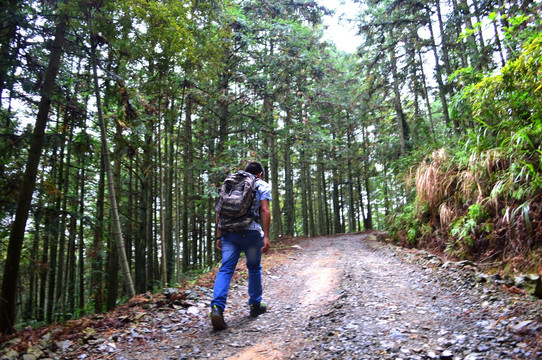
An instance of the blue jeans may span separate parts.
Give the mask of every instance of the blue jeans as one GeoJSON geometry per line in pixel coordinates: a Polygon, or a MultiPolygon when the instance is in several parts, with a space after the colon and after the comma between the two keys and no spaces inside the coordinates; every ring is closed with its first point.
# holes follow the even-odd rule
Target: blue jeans
{"type": "Polygon", "coordinates": [[[261,264],[261,250],[263,243],[263,238],[258,231],[249,230],[236,233],[230,233],[224,232],[222,238],[222,265],[217,274],[214,286],[214,297],[211,303],[211,307],[215,305],[225,310],[227,297],[231,280],[238,262],[241,252],[245,253],[248,272],[248,283],[249,305],[259,305],[262,299],[261,264]]]}

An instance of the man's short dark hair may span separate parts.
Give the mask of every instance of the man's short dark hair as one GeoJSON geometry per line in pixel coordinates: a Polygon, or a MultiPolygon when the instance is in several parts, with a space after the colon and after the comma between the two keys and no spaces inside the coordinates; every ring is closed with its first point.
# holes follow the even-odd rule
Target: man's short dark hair
{"type": "Polygon", "coordinates": [[[262,165],[258,162],[250,162],[246,167],[245,171],[250,173],[256,176],[260,173],[264,173],[264,169],[262,165]]]}

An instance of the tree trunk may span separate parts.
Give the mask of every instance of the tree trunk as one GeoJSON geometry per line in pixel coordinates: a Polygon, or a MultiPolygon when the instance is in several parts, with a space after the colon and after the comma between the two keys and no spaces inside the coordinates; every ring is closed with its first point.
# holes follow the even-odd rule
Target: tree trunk
{"type": "Polygon", "coordinates": [[[307,163],[305,160],[305,152],[302,148],[300,151],[300,157],[301,175],[299,179],[300,185],[300,189],[302,197],[301,213],[302,217],[302,226],[303,236],[309,236],[309,218],[308,211],[309,203],[308,205],[309,199],[308,201],[309,196],[307,188],[307,183],[309,179],[306,176],[307,170],[306,172],[307,163]]]}
{"type": "Polygon", "coordinates": [[[305,174],[304,173],[307,183],[308,204],[309,218],[309,226],[310,236],[316,236],[316,229],[314,213],[314,205],[313,200],[314,196],[313,195],[312,182],[311,167],[308,159],[306,159],[305,174]]]}
{"type": "Polygon", "coordinates": [[[38,276],[42,267],[37,260],[38,258],[39,245],[41,240],[40,226],[41,226],[42,203],[41,198],[38,201],[37,207],[34,218],[34,234],[30,256],[31,261],[29,285],[29,293],[25,303],[23,317],[25,320],[30,319],[37,319],[38,301],[38,285],[38,276]]]}
{"type": "Polygon", "coordinates": [[[105,171],[107,176],[110,202],[113,226],[113,232],[119,256],[119,259],[122,269],[123,278],[127,288],[128,295],[131,297],[135,296],[135,292],[126,255],[117,205],[117,200],[115,188],[115,184],[111,167],[109,149],[107,140],[107,136],[101,101],[101,97],[98,78],[97,68],[96,47],[95,38],[92,21],[92,14],[90,9],[88,18],[90,30],[91,50],[91,59],[93,74],[98,117],[101,135],[102,155],[104,158],[105,171]]]}
{"type": "Polygon", "coordinates": [[[103,249],[104,221],[105,180],[105,169],[103,157],[100,157],[100,163],[98,185],[96,203],[96,219],[93,227],[94,231],[94,237],[89,256],[92,262],[91,283],[91,287],[95,302],[94,307],[96,313],[101,313],[104,308],[105,297],[103,285],[103,249]]]}
{"type": "MultiPolygon", "coordinates": [[[[484,70],[486,72],[490,71],[489,70],[489,64],[490,60],[487,53],[484,39],[481,26],[479,26],[477,31],[480,44],[479,50],[481,66],[484,70]]],[[[477,23],[481,23],[480,17],[480,13],[479,8],[476,1],[473,1],[474,13],[476,20],[477,23]]]]}
{"type": "Polygon", "coordinates": [[[440,0],[435,0],[435,5],[437,13],[437,17],[441,39],[442,59],[446,72],[446,76],[449,77],[453,72],[451,67],[449,55],[448,39],[448,35],[444,26],[442,17],[440,0]]]}
{"type": "Polygon", "coordinates": [[[295,226],[294,191],[293,186],[291,157],[290,154],[292,147],[290,132],[291,122],[291,112],[288,107],[286,110],[285,126],[286,134],[284,150],[284,159],[285,163],[284,165],[285,179],[284,184],[285,188],[284,211],[284,234],[290,236],[294,236],[295,226]]]}
{"type": "MultiPolygon", "coordinates": [[[[78,286],[79,294],[79,308],[83,309],[85,305],[85,268],[84,245],[85,247],[84,238],[84,219],[81,217],[79,226],[78,257],[79,281],[79,288],[78,286]]],[[[84,160],[81,164],[80,181],[80,194],[79,213],[84,215],[85,205],[85,175],[86,177],[85,169],[84,160]]]]}
{"type": "MultiPolygon", "coordinates": [[[[37,320],[41,321],[45,321],[46,311],[47,278],[47,270],[44,266],[40,271],[39,304],[38,311],[37,320]]],[[[43,209],[39,212],[43,212],[44,218],[44,227],[43,244],[41,260],[41,264],[47,264],[49,260],[48,253],[49,255],[49,248],[50,242],[49,231],[47,227],[49,220],[50,215],[48,210],[43,209]]]]}
{"type": "MultiPolygon", "coordinates": [[[[107,241],[107,250],[108,248],[107,256],[106,291],[107,289],[106,306],[106,310],[109,311],[115,308],[117,303],[118,295],[118,288],[119,278],[118,274],[119,270],[119,260],[117,246],[115,246],[115,240],[108,236],[107,241]]],[[[109,233],[111,230],[109,227],[109,233]]]]}
{"type": "Polygon", "coordinates": [[[279,167],[276,148],[276,132],[274,129],[273,110],[274,108],[273,103],[269,95],[265,93],[263,104],[263,116],[266,122],[271,129],[267,137],[268,153],[270,172],[272,187],[271,191],[273,200],[271,204],[272,218],[271,231],[273,235],[273,239],[276,239],[283,234],[282,228],[281,209],[279,194],[279,184],[278,180],[279,174],[279,167]]]}
{"type": "MultiPolygon", "coordinates": [[[[475,36],[471,33],[467,38],[468,51],[470,55],[471,64],[478,70],[482,70],[482,53],[478,46],[475,36]]],[[[473,23],[472,25],[470,6],[466,0],[460,0],[459,7],[460,12],[464,21],[464,25],[469,29],[473,29],[473,23]]]]}
{"type": "MultiPolygon", "coordinates": [[[[17,33],[18,18],[17,14],[20,10],[17,5],[21,6],[18,0],[10,0],[3,2],[1,9],[0,10],[0,29],[3,29],[0,33],[0,94],[2,94],[3,90],[10,87],[8,84],[10,83],[8,74],[11,72],[15,65],[17,57],[17,49],[13,49],[12,44],[16,37],[17,33]]],[[[0,108],[2,108],[2,99],[0,96],[0,108]]],[[[7,121],[9,121],[10,116],[6,116],[7,121]]],[[[9,123],[7,123],[5,128],[9,128],[9,123]]]]}
{"type": "Polygon", "coordinates": [[[366,219],[365,208],[363,200],[363,187],[361,183],[361,175],[358,174],[356,177],[357,183],[357,187],[359,199],[359,203],[360,211],[363,225],[363,229],[360,223],[360,230],[365,230],[366,228],[367,221],[366,219]]]}
{"type": "Polygon", "coordinates": [[[183,255],[182,260],[182,266],[183,272],[189,271],[190,263],[190,225],[189,220],[193,218],[194,208],[192,196],[194,191],[193,164],[194,161],[193,156],[194,151],[192,137],[192,116],[193,102],[191,92],[192,84],[187,83],[187,92],[184,129],[183,144],[184,148],[183,189],[183,201],[184,205],[182,229],[182,246],[183,255]]]}
{"type": "Polygon", "coordinates": [[[398,77],[397,62],[395,52],[395,48],[391,46],[390,51],[390,62],[392,73],[392,85],[394,96],[394,106],[396,114],[396,124],[399,141],[401,155],[404,156],[406,152],[408,140],[408,128],[405,117],[401,101],[399,84],[400,80],[398,77]]]}
{"type": "Polygon", "coordinates": [[[146,265],[147,274],[146,275],[147,281],[145,285],[145,290],[151,289],[154,285],[155,275],[155,256],[156,254],[154,245],[154,228],[153,224],[154,206],[154,200],[153,202],[155,186],[154,182],[155,178],[154,174],[155,166],[153,151],[155,144],[153,141],[154,127],[151,120],[147,136],[148,140],[147,144],[151,144],[149,153],[148,184],[147,190],[145,194],[146,196],[147,211],[145,220],[146,224],[144,238],[147,250],[146,265]]]}
{"type": "Polygon", "coordinates": [[[0,309],[0,333],[9,334],[13,332],[15,323],[17,284],[19,277],[20,260],[26,225],[29,214],[33,192],[35,187],[37,170],[43,146],[45,130],[56,78],[60,64],[66,28],[66,17],[62,15],[56,27],[55,38],[51,46],[50,58],[41,92],[41,99],[39,105],[37,118],[31,141],[30,148],[14,222],[11,229],[2,282],[0,309]]]}
{"type": "Polygon", "coordinates": [[[174,134],[174,122],[171,117],[166,123],[166,133],[165,137],[166,157],[167,166],[164,187],[165,185],[165,212],[164,216],[165,228],[165,249],[167,265],[166,263],[167,284],[173,284],[174,280],[175,264],[175,257],[173,239],[173,226],[174,222],[173,213],[173,195],[174,191],[173,187],[174,169],[174,144],[173,140],[174,134]]]}
{"type": "MultiPolygon", "coordinates": [[[[364,220],[364,230],[373,230],[373,223],[371,205],[371,199],[370,178],[370,174],[368,158],[369,160],[369,154],[364,153],[364,175],[365,189],[367,201],[367,212],[366,217],[364,220]]],[[[368,134],[367,133],[367,129],[363,127],[363,139],[364,143],[369,144],[368,134]]],[[[363,147],[365,152],[369,150],[369,145],[363,147]]]]}
{"type": "MultiPolygon", "coordinates": [[[[450,121],[447,99],[446,98],[446,89],[442,77],[442,73],[437,50],[435,39],[429,14],[427,14],[428,24],[428,28],[430,33],[430,37],[431,45],[433,52],[435,60],[435,74],[437,82],[439,89],[439,94],[441,102],[444,120],[445,124],[448,125],[450,121]]],[[[456,118],[454,116],[453,123],[454,131],[456,134],[460,133],[460,126],[456,118]]]]}
{"type": "Polygon", "coordinates": [[[59,244],[57,277],[55,298],[62,317],[64,316],[65,301],[66,299],[66,275],[64,263],[65,261],[66,234],[67,214],[68,212],[67,203],[69,187],[71,160],[71,151],[73,139],[73,128],[68,114],[66,112],[62,134],[62,142],[60,160],[61,158],[61,167],[59,179],[59,186],[61,190],[62,197],[60,211],[59,244]],[[66,139],[63,133],[67,128],[69,132],[69,137],[67,143],[67,153],[65,161],[63,159],[66,146],[66,139]]]}
{"type": "MultiPolygon", "coordinates": [[[[160,221],[161,256],[162,260],[161,265],[161,281],[164,288],[168,286],[167,265],[167,258],[166,231],[165,227],[166,223],[164,207],[168,205],[165,201],[164,191],[165,183],[164,185],[163,165],[162,144],[161,127],[158,123],[158,148],[159,180],[158,178],[159,185],[160,207],[159,211],[160,221]]],[[[159,107],[162,106],[160,102],[159,107]]]]}
{"type": "MultiPolygon", "coordinates": [[[[339,191],[339,175],[336,163],[334,163],[332,170],[332,190],[333,212],[333,233],[341,233],[341,211],[339,191]]],[[[337,159],[333,159],[334,162],[338,161],[337,159]]]]}
{"type": "Polygon", "coordinates": [[[432,113],[431,104],[429,98],[429,91],[427,85],[426,79],[425,72],[423,68],[423,62],[420,51],[418,49],[417,51],[420,63],[420,70],[422,75],[423,95],[425,102],[426,106],[432,134],[434,143],[437,144],[439,143],[436,136],[434,128],[434,122],[432,113]]]}
{"type": "MultiPolygon", "coordinates": [[[[458,20],[454,20],[454,37],[459,40],[463,31],[462,26],[460,10],[456,0],[452,0],[451,4],[453,12],[453,17],[458,20]]],[[[459,54],[459,56],[461,63],[461,67],[465,68],[465,67],[469,66],[468,55],[466,44],[464,40],[457,41],[459,50],[454,48],[455,52],[459,54]]]]}
{"type": "Polygon", "coordinates": [[[76,237],[77,227],[75,211],[70,216],[69,232],[66,273],[67,275],[65,289],[65,294],[68,295],[66,309],[66,318],[72,318],[75,312],[76,298],[80,295],[76,291],[76,283],[77,285],[76,276],[76,237]]]}
{"type": "Polygon", "coordinates": [[[319,150],[317,157],[317,175],[316,173],[317,180],[317,206],[318,228],[318,235],[322,235],[326,234],[327,225],[326,224],[326,220],[325,195],[325,188],[323,158],[323,152],[319,150]]]}
{"type": "Polygon", "coordinates": [[[150,210],[151,204],[148,203],[148,194],[150,185],[150,170],[151,166],[150,143],[148,131],[145,137],[145,144],[143,150],[143,156],[139,191],[137,192],[138,196],[139,212],[139,224],[138,233],[136,237],[134,245],[135,255],[134,263],[136,264],[135,269],[136,286],[139,293],[142,293],[146,291],[147,279],[147,258],[148,254],[146,238],[147,238],[147,228],[149,225],[147,219],[147,214],[150,210]]]}
{"type": "MultiPolygon", "coordinates": [[[[346,168],[348,191],[348,213],[349,233],[356,232],[355,210],[354,199],[354,178],[352,173],[353,169],[352,170],[351,154],[353,153],[352,146],[352,130],[350,126],[347,135],[347,145],[348,149],[347,154],[347,170],[346,168]]],[[[347,118],[348,122],[350,120],[347,118]]]]}

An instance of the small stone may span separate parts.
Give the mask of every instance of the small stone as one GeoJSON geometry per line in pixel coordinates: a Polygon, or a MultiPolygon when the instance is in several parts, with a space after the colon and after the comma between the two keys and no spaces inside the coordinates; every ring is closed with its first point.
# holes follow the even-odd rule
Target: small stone
{"type": "Polygon", "coordinates": [[[172,296],[179,293],[179,289],[175,288],[165,288],[163,292],[164,296],[169,299],[172,296]]]}
{"type": "Polygon", "coordinates": [[[43,352],[39,347],[35,346],[30,346],[27,351],[27,355],[31,355],[35,356],[36,359],[40,358],[43,354],[43,352]]]}
{"type": "Polygon", "coordinates": [[[198,307],[194,306],[192,306],[188,308],[187,312],[190,314],[191,314],[195,315],[199,313],[199,311],[198,307]]]}
{"type": "Polygon", "coordinates": [[[440,356],[440,359],[447,360],[453,359],[453,353],[451,351],[447,350],[446,350],[442,352],[440,356]]]}
{"type": "Polygon", "coordinates": [[[56,342],[57,347],[62,351],[64,351],[71,347],[73,344],[73,342],[68,340],[64,340],[66,341],[62,341],[56,342]]]}
{"type": "Polygon", "coordinates": [[[9,360],[14,360],[19,359],[19,354],[15,351],[13,349],[9,349],[6,353],[2,354],[2,359],[9,360]]]}
{"type": "Polygon", "coordinates": [[[479,266],[475,263],[471,261],[467,260],[465,260],[457,262],[457,266],[462,267],[470,266],[474,267],[478,267],[479,266]]]}
{"type": "Polygon", "coordinates": [[[530,320],[525,320],[527,321],[523,321],[511,327],[511,330],[516,333],[521,332],[529,328],[527,327],[532,324],[532,321],[530,320]]]}

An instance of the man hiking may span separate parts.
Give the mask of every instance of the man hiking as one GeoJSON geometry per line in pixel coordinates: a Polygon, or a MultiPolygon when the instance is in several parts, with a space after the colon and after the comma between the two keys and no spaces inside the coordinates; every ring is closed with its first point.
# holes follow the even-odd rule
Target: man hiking
{"type": "Polygon", "coordinates": [[[266,312],[266,305],[262,303],[261,259],[262,253],[267,253],[270,247],[269,231],[271,217],[270,213],[271,189],[268,183],[263,180],[264,170],[261,164],[257,162],[252,162],[247,165],[245,170],[228,176],[220,189],[220,195],[216,208],[217,234],[217,248],[222,251],[222,265],[217,274],[214,286],[214,295],[211,304],[211,322],[215,330],[222,330],[227,327],[223,316],[230,284],[233,275],[241,253],[245,253],[248,272],[248,287],[250,316],[255,317],[266,312]],[[239,216],[238,212],[245,214],[239,216]],[[248,206],[246,210],[241,209],[248,206]]]}

